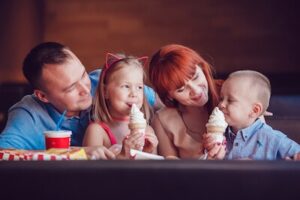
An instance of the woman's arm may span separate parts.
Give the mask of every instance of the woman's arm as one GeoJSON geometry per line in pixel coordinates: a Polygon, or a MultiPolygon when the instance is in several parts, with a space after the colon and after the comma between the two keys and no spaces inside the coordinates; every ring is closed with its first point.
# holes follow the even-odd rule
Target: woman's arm
{"type": "Polygon", "coordinates": [[[178,157],[178,154],[176,149],[171,139],[167,134],[164,129],[161,123],[157,114],[156,114],[153,119],[151,125],[153,128],[158,140],[158,154],[163,156],[167,158],[170,157],[174,158],[178,157]]]}
{"type": "Polygon", "coordinates": [[[157,138],[152,127],[151,126],[147,126],[146,132],[145,135],[145,145],[143,151],[149,153],[157,154],[158,139],[157,138]]]}

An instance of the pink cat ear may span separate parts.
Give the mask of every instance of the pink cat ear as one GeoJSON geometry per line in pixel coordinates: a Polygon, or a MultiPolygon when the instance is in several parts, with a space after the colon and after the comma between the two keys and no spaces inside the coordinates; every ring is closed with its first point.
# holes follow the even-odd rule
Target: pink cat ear
{"type": "Polygon", "coordinates": [[[137,59],[143,66],[144,67],[145,67],[148,60],[148,57],[146,56],[142,56],[144,57],[141,57],[137,59]]]}
{"type": "Polygon", "coordinates": [[[118,56],[111,53],[107,53],[106,56],[105,68],[108,69],[111,65],[113,63],[121,59],[121,58],[118,57],[118,56]]]}

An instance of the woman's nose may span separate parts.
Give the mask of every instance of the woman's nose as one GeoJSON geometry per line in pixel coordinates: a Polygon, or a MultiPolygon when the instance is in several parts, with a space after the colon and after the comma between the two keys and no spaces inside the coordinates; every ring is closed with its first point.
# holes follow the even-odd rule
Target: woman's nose
{"type": "Polygon", "coordinates": [[[189,85],[190,91],[190,95],[192,96],[196,96],[200,94],[201,93],[201,89],[198,85],[191,82],[187,85],[189,85]]]}

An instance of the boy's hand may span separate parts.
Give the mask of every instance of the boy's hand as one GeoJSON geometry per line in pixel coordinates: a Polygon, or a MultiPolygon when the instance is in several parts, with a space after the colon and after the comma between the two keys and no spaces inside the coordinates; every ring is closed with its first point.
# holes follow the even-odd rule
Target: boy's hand
{"type": "MultiPolygon", "coordinates": [[[[204,135],[203,133],[202,139],[203,147],[208,151],[209,151],[214,148],[216,144],[217,144],[217,145],[222,143],[217,143],[215,142],[213,137],[212,134],[205,133],[204,135]]],[[[226,139],[227,138],[223,137],[223,144],[225,143],[226,145],[226,139]]]]}
{"type": "Polygon", "coordinates": [[[213,148],[208,151],[208,155],[207,159],[210,160],[223,160],[225,156],[226,152],[226,143],[221,144],[219,143],[215,143],[213,148]]]}
{"type": "Polygon", "coordinates": [[[290,157],[286,157],[285,160],[294,160],[299,161],[300,159],[300,152],[298,153],[296,153],[292,158],[290,157]]]}

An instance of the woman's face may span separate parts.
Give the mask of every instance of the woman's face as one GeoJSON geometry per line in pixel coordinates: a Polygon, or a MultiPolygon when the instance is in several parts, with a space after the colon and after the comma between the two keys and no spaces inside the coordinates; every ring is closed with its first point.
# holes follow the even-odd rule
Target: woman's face
{"type": "Polygon", "coordinates": [[[185,106],[194,106],[199,107],[203,106],[207,103],[208,99],[208,84],[205,76],[201,68],[197,65],[196,66],[196,70],[194,75],[191,80],[186,81],[184,85],[181,87],[177,89],[170,91],[169,90],[169,95],[171,98],[176,100],[181,104],[185,106]]]}

